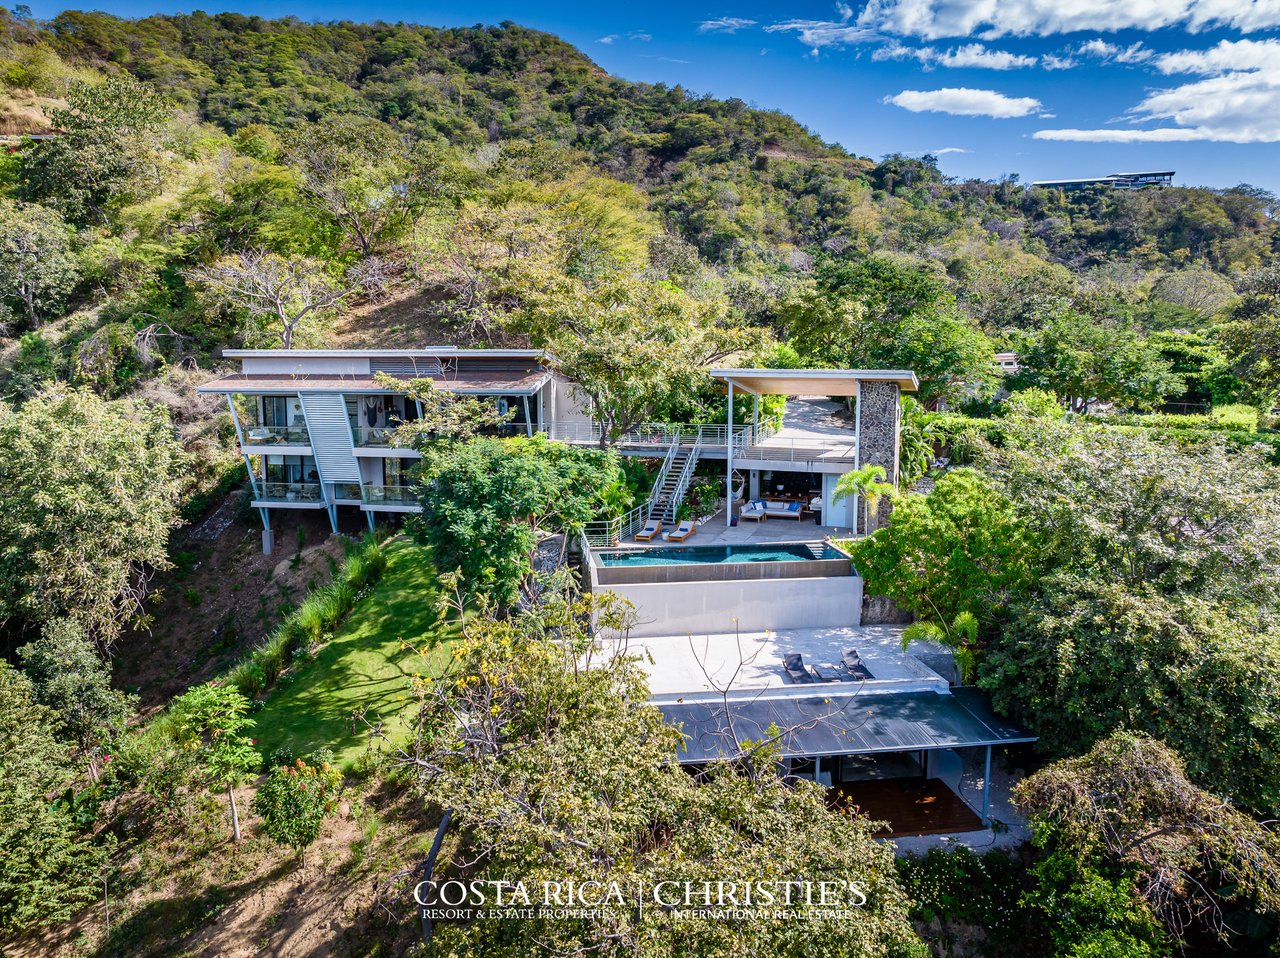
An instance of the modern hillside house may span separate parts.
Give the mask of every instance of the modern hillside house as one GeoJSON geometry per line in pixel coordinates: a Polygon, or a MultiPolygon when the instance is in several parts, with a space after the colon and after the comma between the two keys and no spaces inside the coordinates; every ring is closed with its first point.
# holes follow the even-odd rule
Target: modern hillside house
{"type": "Polygon", "coordinates": [[[1034,181],[1031,185],[1042,188],[1070,190],[1100,186],[1118,189],[1133,189],[1158,188],[1171,185],[1176,171],[1145,171],[1143,172],[1113,173],[1105,176],[1075,178],[1071,179],[1034,181]]]}
{"type": "MultiPolygon", "coordinates": [[[[252,504],[263,520],[265,550],[273,549],[272,514],[277,509],[325,510],[336,531],[339,509],[360,510],[372,526],[378,513],[420,512],[418,494],[407,477],[418,455],[414,450],[391,445],[395,426],[419,418],[422,412],[406,395],[408,381],[428,378],[437,389],[491,400],[510,420],[498,429],[505,435],[545,434],[556,441],[597,446],[602,428],[588,416],[572,385],[547,365],[537,350],[472,350],[446,346],[411,350],[227,350],[225,357],[240,361],[240,371],[204,384],[201,393],[226,395],[252,482],[252,504]]],[[[836,502],[832,493],[838,476],[867,462],[884,466],[889,481],[896,483],[900,393],[917,389],[915,375],[903,370],[809,370],[713,369],[710,376],[723,383],[731,399],[750,396],[751,415],[734,422],[732,401],[726,423],[643,423],[610,440],[622,454],[661,460],[653,497],[620,518],[588,528],[588,539],[601,545],[629,538],[651,518],[673,523],[701,460],[723,461],[732,498],[723,520],[728,524],[753,521],[761,525],[810,519],[831,530],[851,532],[862,516],[855,500],[836,502]],[[759,398],[769,395],[856,397],[856,415],[843,421],[811,413],[817,406],[798,403],[785,418],[762,419],[759,398]]]]}
{"type": "Polygon", "coordinates": [[[420,418],[421,411],[402,389],[387,386],[377,378],[380,373],[402,382],[429,378],[438,389],[489,399],[512,419],[498,429],[505,434],[531,435],[543,431],[559,417],[575,415],[565,385],[546,368],[535,350],[470,350],[438,347],[420,350],[227,350],[223,356],[240,361],[241,371],[204,384],[199,392],[226,395],[251,480],[253,507],[259,511],[264,527],[264,551],[273,548],[272,513],[284,509],[326,510],[336,532],[339,508],[364,511],[371,528],[378,513],[420,512],[418,496],[408,480],[409,469],[420,456],[412,449],[393,446],[390,439],[397,425],[420,418]]]}

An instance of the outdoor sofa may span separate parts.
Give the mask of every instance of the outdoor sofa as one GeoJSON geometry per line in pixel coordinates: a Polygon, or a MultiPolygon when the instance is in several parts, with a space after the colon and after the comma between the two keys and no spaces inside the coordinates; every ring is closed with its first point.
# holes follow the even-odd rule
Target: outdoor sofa
{"type": "Polygon", "coordinates": [[[785,502],[763,499],[756,499],[748,502],[740,511],[740,518],[761,521],[770,517],[801,519],[803,508],[801,502],[785,502]]]}

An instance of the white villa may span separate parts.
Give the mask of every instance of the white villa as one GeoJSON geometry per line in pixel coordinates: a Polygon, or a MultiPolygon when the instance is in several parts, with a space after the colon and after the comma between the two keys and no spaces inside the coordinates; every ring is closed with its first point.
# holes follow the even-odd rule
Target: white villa
{"type": "MultiPolygon", "coordinates": [[[[437,389],[490,399],[512,420],[501,428],[508,434],[545,434],[558,441],[587,445],[599,443],[601,427],[585,414],[571,383],[550,370],[537,350],[480,350],[434,347],[418,350],[227,350],[223,356],[240,361],[241,370],[203,385],[199,392],[226,395],[264,529],[264,550],[273,549],[272,512],[282,509],[325,510],[335,531],[340,508],[363,511],[372,527],[376,513],[420,512],[417,492],[408,481],[408,468],[419,456],[414,450],[390,445],[395,426],[422,414],[404,392],[383,386],[375,377],[382,373],[397,380],[430,379],[437,389]]],[[[870,461],[883,465],[891,483],[897,480],[898,395],[917,388],[916,376],[908,371],[711,369],[710,374],[724,383],[731,397],[729,422],[721,424],[645,423],[614,440],[621,454],[662,459],[653,498],[612,523],[588,530],[592,542],[628,539],[653,516],[671,524],[701,460],[723,460],[733,497],[795,506],[769,513],[775,518],[813,519],[830,531],[852,530],[856,502],[835,502],[831,493],[838,476],[870,461]],[[851,424],[813,413],[812,406],[797,405],[795,415],[771,422],[759,418],[759,395],[858,396],[857,416],[851,424]],[[750,422],[732,422],[733,395],[756,397],[750,422]]],[[[730,526],[738,517],[732,503],[723,520],[730,526]]]]}
{"type": "MultiPolygon", "coordinates": [[[[900,626],[863,625],[863,581],[838,542],[864,532],[865,511],[856,499],[836,501],[833,490],[840,475],[868,464],[880,465],[895,486],[899,476],[900,395],[918,389],[915,374],[904,370],[804,370],[713,368],[708,373],[723,384],[730,399],[725,423],[647,423],[611,440],[620,453],[659,461],[651,498],[625,515],[588,525],[582,537],[585,587],[617,592],[635,607],[635,621],[624,636],[598,635],[600,648],[610,654],[639,654],[649,673],[652,701],[687,737],[680,762],[694,768],[735,755],[741,742],[784,730],[776,743],[785,775],[818,779],[832,794],[892,823],[892,835],[983,831],[990,823],[991,750],[1035,739],[994,714],[984,692],[960,686],[948,650],[918,643],[903,651],[900,626]],[[723,514],[695,525],[690,539],[675,528],[678,511],[703,459],[724,464],[723,514]],[[778,421],[760,417],[760,396],[795,396],[778,421]],[[734,398],[752,396],[748,421],[734,422],[734,398]],[[961,784],[964,755],[975,769],[968,789],[961,784]]],[[[377,513],[420,512],[419,493],[407,479],[416,451],[391,445],[395,426],[419,418],[422,411],[393,383],[428,378],[437,389],[486,398],[511,417],[501,432],[595,446],[602,436],[568,382],[548,367],[540,351],[434,348],[415,350],[232,350],[242,369],[202,386],[201,392],[226,395],[262,522],[264,550],[272,551],[275,510],[325,510],[336,532],[340,509],[359,510],[372,527],[377,513]]]]}

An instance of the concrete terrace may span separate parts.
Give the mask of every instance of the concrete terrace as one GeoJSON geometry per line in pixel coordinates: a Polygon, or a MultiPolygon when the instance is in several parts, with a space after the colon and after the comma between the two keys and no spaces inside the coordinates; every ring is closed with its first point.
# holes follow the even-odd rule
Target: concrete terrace
{"type": "Polygon", "coordinates": [[[719,698],[726,687],[734,697],[764,694],[866,694],[921,691],[948,692],[948,681],[911,654],[901,650],[902,626],[850,626],[841,628],[807,629],[598,640],[605,653],[637,655],[649,676],[652,700],[656,703],[678,699],[687,702],[719,698]],[[782,668],[785,653],[801,653],[805,664],[836,668],[845,649],[856,649],[873,678],[869,680],[795,684],[782,668]]]}

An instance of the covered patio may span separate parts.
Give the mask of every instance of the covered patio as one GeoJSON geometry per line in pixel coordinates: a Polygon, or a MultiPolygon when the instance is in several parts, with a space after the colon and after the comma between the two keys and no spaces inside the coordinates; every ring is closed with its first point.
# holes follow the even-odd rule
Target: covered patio
{"type": "MultiPolygon", "coordinates": [[[[771,489],[762,487],[762,473],[810,473],[821,524],[832,529],[854,529],[858,512],[856,502],[835,502],[835,483],[840,475],[870,462],[884,467],[887,480],[896,485],[898,470],[899,395],[903,391],[915,391],[919,384],[913,372],[906,370],[858,370],[749,368],[712,368],[711,377],[724,383],[728,394],[726,434],[735,436],[734,405],[736,394],[752,396],[751,422],[743,434],[749,438],[747,442],[726,444],[726,486],[735,490],[735,468],[746,472],[746,501],[767,502],[771,489]],[[760,396],[808,397],[796,404],[798,415],[786,417],[780,427],[760,422],[760,396]],[[851,424],[833,399],[841,397],[857,398],[851,424]]],[[[724,526],[733,528],[740,515],[731,495],[724,515],[724,526]]]]}

